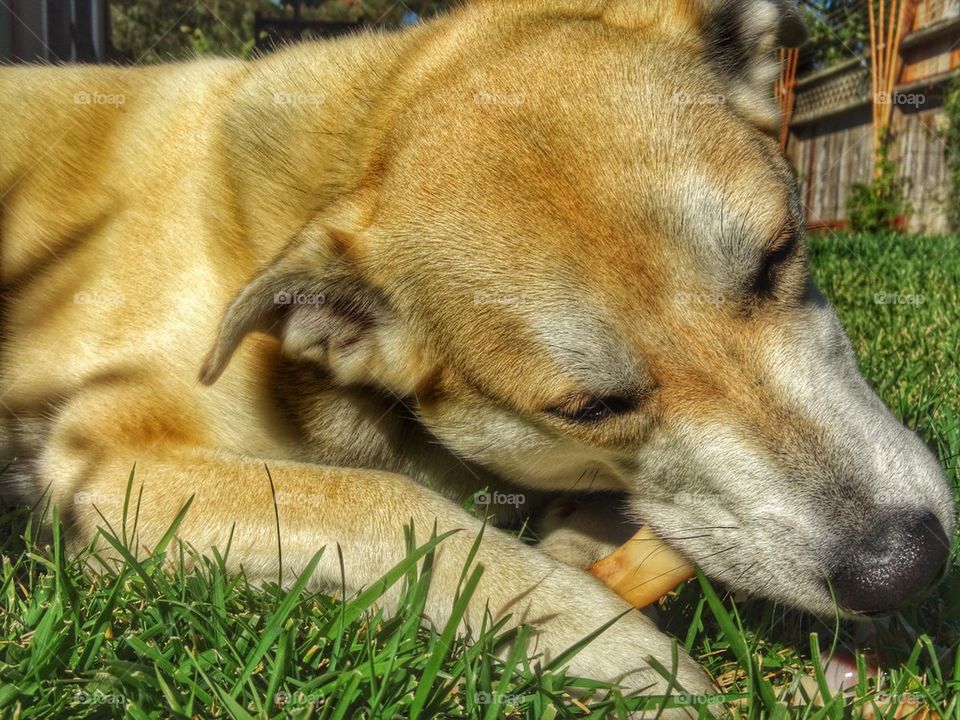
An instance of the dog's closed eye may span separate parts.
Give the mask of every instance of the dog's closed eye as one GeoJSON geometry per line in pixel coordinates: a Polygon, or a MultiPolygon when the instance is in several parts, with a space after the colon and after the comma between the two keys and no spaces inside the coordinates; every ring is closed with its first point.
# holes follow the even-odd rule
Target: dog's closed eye
{"type": "Polygon", "coordinates": [[[581,394],[562,404],[548,409],[548,413],[569,422],[581,424],[590,424],[599,422],[616,416],[625,414],[635,409],[636,405],[635,401],[630,398],[616,395],[607,395],[601,396],[585,394],[581,394]]]}
{"type": "Polygon", "coordinates": [[[752,283],[752,291],[754,295],[762,299],[773,297],[777,288],[784,268],[796,254],[799,243],[799,239],[796,233],[790,233],[779,246],[767,252],[752,283]]]}

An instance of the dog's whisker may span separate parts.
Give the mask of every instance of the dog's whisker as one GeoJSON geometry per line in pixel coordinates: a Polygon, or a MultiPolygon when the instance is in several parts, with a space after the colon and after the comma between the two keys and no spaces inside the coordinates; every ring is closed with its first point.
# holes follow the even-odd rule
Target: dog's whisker
{"type": "Polygon", "coordinates": [[[735,578],[734,583],[737,583],[759,563],[759,561],[755,561],[746,567],[747,568],[735,578]]]}

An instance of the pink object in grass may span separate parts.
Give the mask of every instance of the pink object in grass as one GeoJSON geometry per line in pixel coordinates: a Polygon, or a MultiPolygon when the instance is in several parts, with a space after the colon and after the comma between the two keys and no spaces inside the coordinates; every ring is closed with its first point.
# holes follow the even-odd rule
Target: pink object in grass
{"type": "MultiPolygon", "coordinates": [[[[821,651],[820,658],[828,686],[834,691],[841,691],[851,689],[857,685],[858,677],[857,663],[854,654],[843,648],[837,648],[831,657],[827,651],[821,651]]],[[[876,666],[867,657],[866,668],[866,677],[874,677],[878,674],[876,666]]]]}

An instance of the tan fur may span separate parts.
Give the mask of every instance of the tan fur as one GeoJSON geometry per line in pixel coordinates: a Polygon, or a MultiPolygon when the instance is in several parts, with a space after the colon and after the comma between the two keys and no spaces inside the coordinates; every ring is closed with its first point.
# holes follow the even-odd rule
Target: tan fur
{"type": "MultiPolygon", "coordinates": [[[[276,484],[286,578],[300,571],[318,547],[327,546],[314,586],[339,588],[336,544],[342,547],[350,591],[368,585],[403,556],[403,527],[412,521],[421,540],[434,528],[463,530],[443,543],[427,617],[442,624],[479,524],[458,503],[485,488],[523,501],[488,508],[499,521],[539,510],[558,492],[614,491],[621,500],[600,503],[627,531],[643,518],[720,579],[744,578],[721,521],[693,539],[670,494],[704,489],[721,461],[701,469],[688,459],[723,427],[752,452],[772,454],[768,472],[847,456],[849,440],[820,432],[813,405],[789,401],[785,369],[812,346],[852,363],[836,322],[818,311],[799,245],[778,273],[775,298],[747,298],[756,265],[801,225],[791,176],[768,132],[777,119],[764,73],[790,7],[758,0],[769,22],[743,42],[747,66],[716,44],[717,17],[750,14],[752,1],[484,1],[404,32],[297,46],[251,62],[223,60],[137,68],[0,68],[0,260],[3,288],[3,438],[17,495],[35,498],[48,486],[77,548],[94,537],[102,515],[117,523],[130,468],[144,489],[137,551],[148,551],[189,497],[194,499],[179,536],[200,550],[223,545],[234,528],[230,563],[258,581],[277,577],[274,514],[264,461],[276,484]],[[637,408],[594,425],[563,419],[595,394],[629,394],[637,408]],[[690,302],[688,296],[725,294],[729,302],[690,302]]],[[[485,609],[539,626],[538,649],[549,658],[628,606],[580,568],[609,551],[610,538],[589,538],[593,515],[552,513],[542,550],[488,527],[478,557],[486,572],[465,624],[476,627],[485,609]]],[[[573,661],[574,672],[663,689],[647,658],[671,665],[670,641],[639,613],[630,613],[573,661]]],[[[770,594],[821,609],[830,597],[799,582],[770,594]]],[[[767,490],[801,518],[796,479],[776,477],[767,490]]],[[[711,683],[683,652],[679,680],[690,693],[707,691],[711,683]]],[[[743,508],[758,494],[725,479],[727,497],[712,512],[743,508]]],[[[741,546],[762,554],[771,550],[746,526],[741,546]]],[[[803,556],[799,562],[815,581],[817,558],[803,556]]],[[[763,557],[773,573],[787,559],[763,557]]]]}

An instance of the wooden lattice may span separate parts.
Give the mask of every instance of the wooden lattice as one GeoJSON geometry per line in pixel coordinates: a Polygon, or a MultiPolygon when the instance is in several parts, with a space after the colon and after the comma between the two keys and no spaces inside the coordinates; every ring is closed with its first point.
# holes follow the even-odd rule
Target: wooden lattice
{"type": "Polygon", "coordinates": [[[869,102],[870,86],[869,68],[865,62],[853,61],[802,79],[797,83],[792,121],[796,124],[838,113],[869,102]]]}

